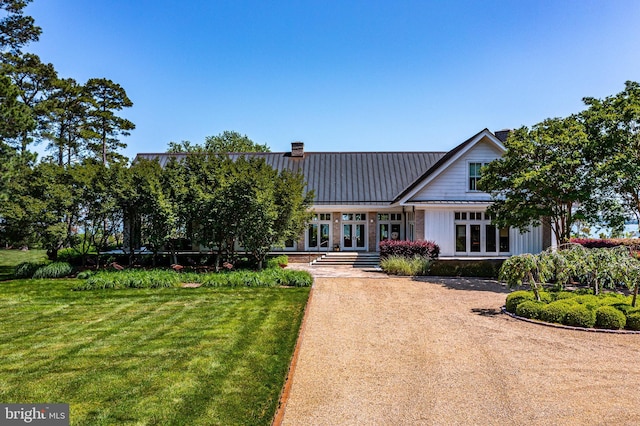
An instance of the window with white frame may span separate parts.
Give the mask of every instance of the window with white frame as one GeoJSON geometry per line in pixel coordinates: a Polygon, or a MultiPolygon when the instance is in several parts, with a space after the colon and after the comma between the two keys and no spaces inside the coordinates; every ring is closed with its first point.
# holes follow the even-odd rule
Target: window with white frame
{"type": "Polygon", "coordinates": [[[465,253],[481,255],[488,255],[501,253],[506,254],[510,252],[509,227],[498,228],[490,223],[492,218],[488,213],[474,211],[476,212],[454,212],[455,251],[458,253],[465,253]]]}
{"type": "Polygon", "coordinates": [[[481,168],[487,165],[489,163],[475,162],[469,162],[469,180],[468,191],[478,191],[477,184],[481,177],[481,168]]]}

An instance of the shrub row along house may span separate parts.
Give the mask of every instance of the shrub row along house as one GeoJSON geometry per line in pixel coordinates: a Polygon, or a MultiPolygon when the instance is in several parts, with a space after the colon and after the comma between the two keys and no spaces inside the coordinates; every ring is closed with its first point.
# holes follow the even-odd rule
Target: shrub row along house
{"type": "MultiPolygon", "coordinates": [[[[476,185],[483,165],[501,156],[505,150],[503,143],[509,131],[492,132],[484,129],[448,152],[305,152],[303,142],[293,142],[291,152],[234,153],[230,156],[262,157],[274,169],[302,172],[307,183],[307,188],[315,193],[312,221],[297,241],[288,241],[284,250],[303,252],[332,251],[377,251],[379,242],[388,239],[411,240],[433,240],[441,247],[440,257],[503,257],[525,253],[537,253],[551,244],[551,231],[546,227],[532,228],[523,233],[516,229],[505,228],[499,229],[491,224],[491,218],[485,211],[491,202],[489,194],[477,190],[476,185]]],[[[173,153],[140,153],[135,159],[158,160],[163,167],[172,157],[178,158],[187,154],[173,153]]]]}

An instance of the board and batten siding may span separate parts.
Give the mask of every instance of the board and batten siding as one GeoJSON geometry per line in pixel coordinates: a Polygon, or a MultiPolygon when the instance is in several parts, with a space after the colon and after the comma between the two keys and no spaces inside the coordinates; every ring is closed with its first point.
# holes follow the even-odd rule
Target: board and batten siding
{"type": "Polygon", "coordinates": [[[440,248],[440,256],[455,256],[454,210],[425,210],[425,240],[434,241],[440,248]]]}
{"type": "Polygon", "coordinates": [[[429,201],[433,200],[444,201],[456,201],[465,200],[486,201],[490,201],[490,196],[484,192],[476,191],[468,191],[468,171],[470,162],[476,162],[487,163],[501,156],[501,151],[492,143],[485,140],[481,140],[459,158],[431,181],[420,191],[413,196],[410,201],[429,201]]]}
{"type": "MultiPolygon", "coordinates": [[[[440,246],[440,257],[446,257],[461,256],[455,253],[455,224],[454,215],[455,211],[478,211],[478,208],[469,208],[464,206],[460,206],[456,208],[446,209],[428,209],[424,210],[425,218],[425,240],[432,240],[440,246]]],[[[521,233],[518,229],[512,228],[510,231],[510,255],[515,255],[527,253],[538,253],[543,250],[543,232],[542,227],[534,227],[525,233],[521,233]]],[[[491,254],[473,254],[472,256],[478,256],[491,257],[491,254]]],[[[497,256],[502,256],[505,254],[494,254],[497,256]]]]}

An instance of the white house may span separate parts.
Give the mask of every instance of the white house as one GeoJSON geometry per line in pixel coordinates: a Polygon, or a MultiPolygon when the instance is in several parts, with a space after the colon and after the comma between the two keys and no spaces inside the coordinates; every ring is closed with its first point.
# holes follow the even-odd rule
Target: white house
{"type": "MultiPolygon", "coordinates": [[[[501,156],[505,149],[503,143],[509,131],[494,132],[484,129],[448,152],[305,152],[303,142],[293,142],[291,152],[230,154],[263,157],[267,163],[278,170],[287,169],[303,172],[308,189],[315,191],[313,220],[308,224],[305,234],[296,241],[289,241],[285,250],[298,251],[377,251],[379,241],[390,239],[413,240],[423,239],[435,241],[441,248],[440,257],[502,257],[525,253],[536,253],[551,245],[550,229],[534,228],[522,233],[517,229],[496,229],[485,209],[491,204],[489,195],[476,189],[481,166],[501,156]]],[[[184,154],[138,154],[137,158],[158,159],[163,166],[170,157],[178,157],[184,154]]]]}

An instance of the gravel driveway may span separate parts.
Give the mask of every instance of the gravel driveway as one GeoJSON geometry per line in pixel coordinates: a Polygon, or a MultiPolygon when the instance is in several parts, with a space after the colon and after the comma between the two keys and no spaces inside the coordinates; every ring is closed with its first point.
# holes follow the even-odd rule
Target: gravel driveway
{"type": "Polygon", "coordinates": [[[383,425],[387,424],[464,425],[635,425],[640,424],[640,335],[617,335],[563,330],[526,323],[498,313],[508,291],[493,281],[429,278],[430,282],[401,278],[378,279],[362,278],[317,278],[283,421],[287,425],[383,425]]]}

